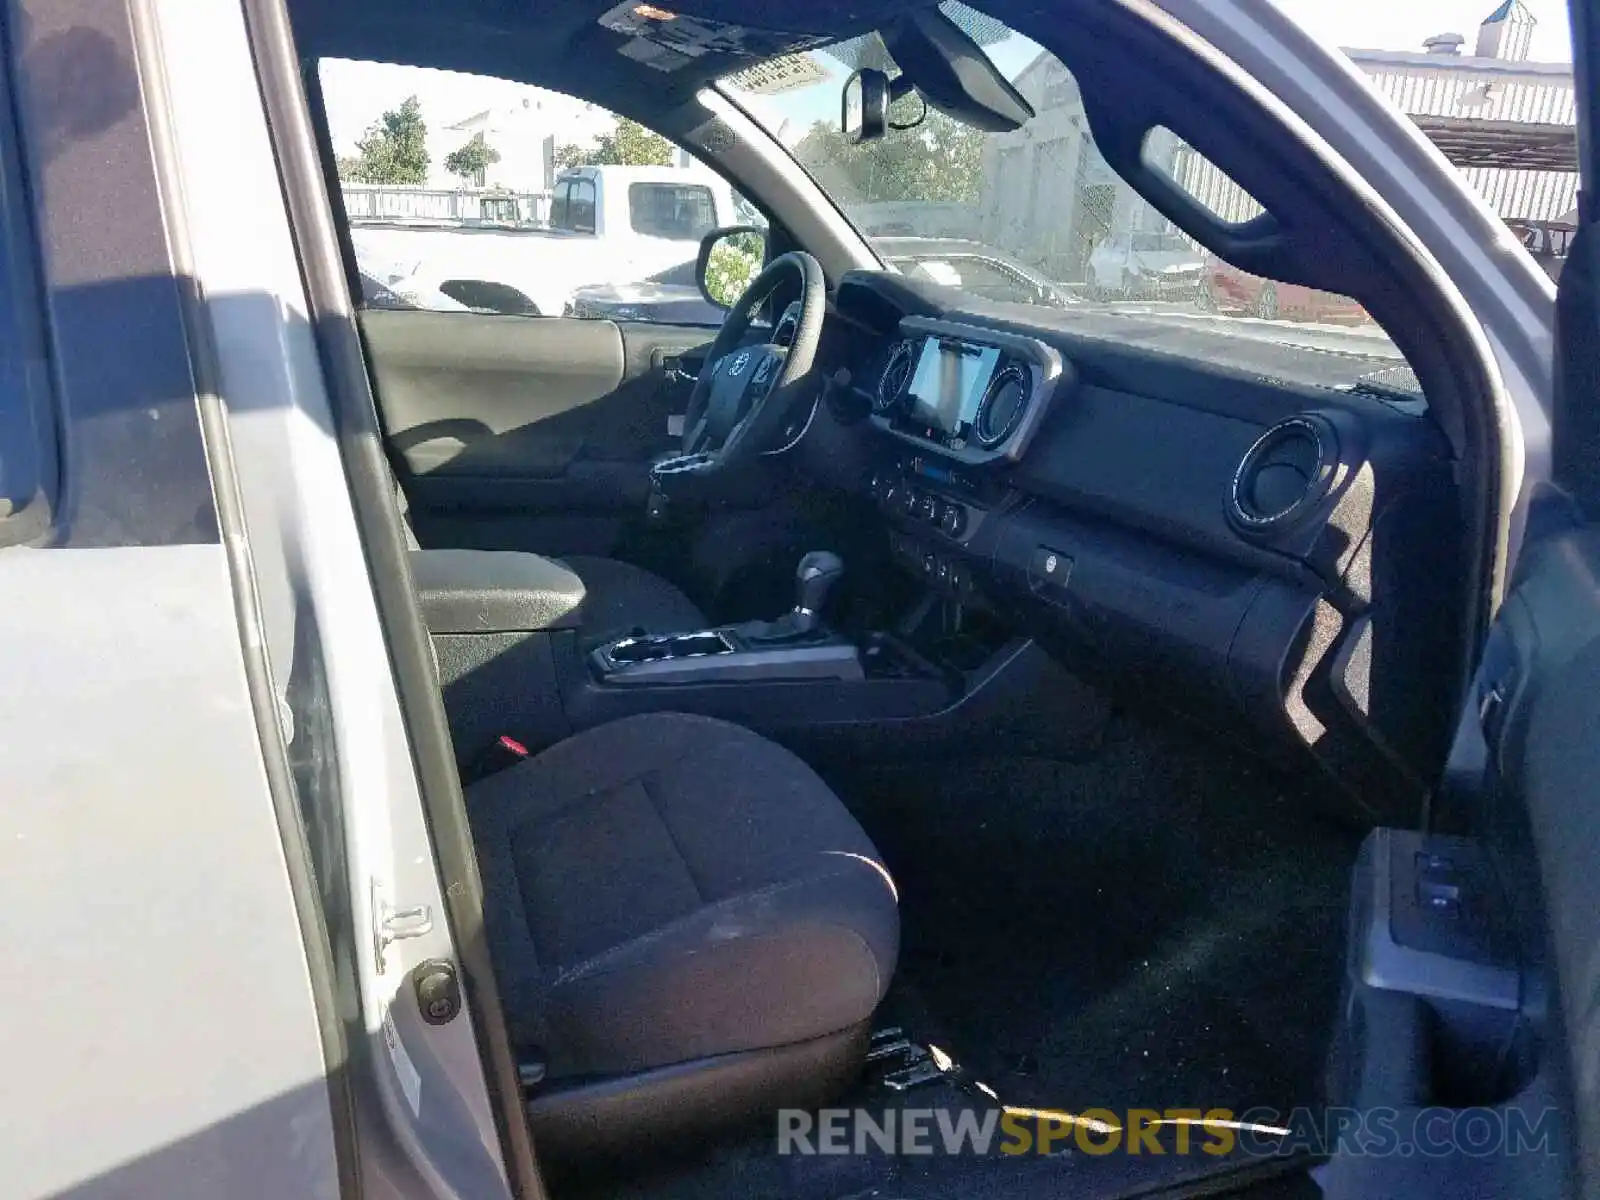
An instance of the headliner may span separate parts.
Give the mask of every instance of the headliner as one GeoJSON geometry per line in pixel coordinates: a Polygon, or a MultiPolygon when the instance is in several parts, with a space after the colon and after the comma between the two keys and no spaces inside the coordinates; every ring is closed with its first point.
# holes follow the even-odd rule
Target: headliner
{"type": "MultiPolygon", "coordinates": [[[[616,6],[618,0],[290,0],[291,15],[298,48],[304,58],[337,57],[376,60],[496,76],[568,92],[629,116],[680,106],[710,81],[759,60],[713,51],[672,72],[661,72],[618,53],[629,37],[599,25],[599,18],[616,6]]],[[[662,5],[684,15],[696,15],[753,28],[787,31],[835,41],[875,30],[906,10],[932,0],[705,0],[664,0],[662,5]]]]}

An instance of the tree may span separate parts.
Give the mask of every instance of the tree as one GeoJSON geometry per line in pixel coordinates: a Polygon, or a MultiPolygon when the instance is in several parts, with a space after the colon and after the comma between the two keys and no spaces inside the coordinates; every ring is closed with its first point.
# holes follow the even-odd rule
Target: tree
{"type": "Polygon", "coordinates": [[[386,111],[357,142],[357,155],[339,159],[338,166],[340,177],[346,181],[382,184],[423,184],[427,181],[430,159],[426,145],[426,126],[421,113],[420,100],[414,95],[407,98],[397,109],[386,111]]]}
{"type": "Polygon", "coordinates": [[[830,193],[847,203],[904,201],[977,203],[980,194],[983,133],[930,108],[923,117],[921,101],[913,95],[891,105],[890,120],[904,125],[922,119],[913,129],[891,130],[883,140],[859,144],[848,141],[834,123],[818,121],[796,147],[795,155],[830,193]]]}
{"type": "Polygon", "coordinates": [[[671,166],[677,151],[671,141],[628,118],[618,118],[614,132],[599,135],[592,148],[568,144],[557,147],[555,154],[556,166],[560,169],[582,166],[614,165],[671,166]]]}
{"type": "Polygon", "coordinates": [[[481,131],[474,134],[468,141],[445,157],[443,166],[451,173],[460,177],[467,183],[483,186],[486,168],[501,160],[501,154],[486,142],[484,135],[481,131]]]}

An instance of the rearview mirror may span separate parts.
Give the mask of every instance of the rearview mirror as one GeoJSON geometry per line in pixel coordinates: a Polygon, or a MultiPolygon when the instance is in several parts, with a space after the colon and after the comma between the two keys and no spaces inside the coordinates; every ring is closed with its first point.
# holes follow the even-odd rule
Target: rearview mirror
{"type": "Polygon", "coordinates": [[[886,48],[903,73],[894,83],[914,88],[927,104],[962,123],[985,132],[1000,133],[1014,131],[1035,116],[1035,110],[996,67],[977,43],[938,8],[917,8],[885,28],[882,35],[886,48]]]}
{"type": "Polygon", "coordinates": [[[731,309],[762,269],[766,259],[767,247],[767,231],[759,226],[744,225],[719,228],[709,233],[702,239],[696,263],[696,280],[702,294],[710,303],[725,311],[731,309]]]}
{"type": "Polygon", "coordinates": [[[885,136],[888,126],[888,109],[892,98],[890,81],[884,72],[873,68],[864,68],[854,72],[845,82],[842,93],[841,129],[847,141],[857,144],[879,139],[885,136]]]}

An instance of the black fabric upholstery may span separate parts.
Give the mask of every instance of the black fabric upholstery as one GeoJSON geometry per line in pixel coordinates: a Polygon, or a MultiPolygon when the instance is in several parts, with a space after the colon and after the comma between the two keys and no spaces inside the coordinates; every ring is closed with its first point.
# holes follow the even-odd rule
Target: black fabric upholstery
{"type": "Polygon", "coordinates": [[[870,841],[826,785],[790,752],[740,727],[698,716],[649,713],[590,730],[469,789],[467,798],[488,901],[487,932],[514,1031],[523,1052],[546,1062],[551,1079],[624,1074],[729,1053],[785,1046],[845,1030],[868,1019],[888,986],[898,953],[899,921],[895,888],[870,841]]]}
{"type": "Polygon", "coordinates": [[[638,626],[656,634],[707,628],[707,619],[685,594],[661,577],[631,564],[618,560],[585,556],[566,556],[561,560],[582,579],[587,595],[584,607],[584,628],[590,635],[624,633],[638,626]]]}

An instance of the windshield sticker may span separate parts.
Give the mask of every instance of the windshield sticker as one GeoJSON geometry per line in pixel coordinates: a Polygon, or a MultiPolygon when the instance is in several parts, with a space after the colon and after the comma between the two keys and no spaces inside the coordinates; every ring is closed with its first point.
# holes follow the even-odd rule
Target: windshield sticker
{"type": "MultiPolygon", "coordinates": [[[[827,38],[815,35],[746,27],[678,14],[669,9],[650,4],[626,0],[600,17],[599,22],[605,28],[670,49],[680,55],[694,58],[713,53],[759,59],[794,53],[822,44],[827,38]]],[[[628,56],[647,61],[630,49],[623,47],[628,56]]]]}
{"type": "Polygon", "coordinates": [[[772,95],[811,86],[827,79],[827,72],[811,54],[783,55],[738,71],[726,77],[728,82],[739,89],[756,94],[772,95]]]}

